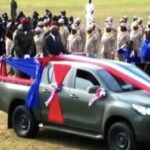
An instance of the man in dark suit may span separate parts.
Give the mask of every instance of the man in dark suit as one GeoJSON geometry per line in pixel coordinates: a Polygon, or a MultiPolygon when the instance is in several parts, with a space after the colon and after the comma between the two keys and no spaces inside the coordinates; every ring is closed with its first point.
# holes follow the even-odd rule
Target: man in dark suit
{"type": "Polygon", "coordinates": [[[48,34],[44,37],[43,46],[43,54],[44,56],[57,55],[61,54],[68,53],[65,49],[62,42],[59,32],[59,27],[55,25],[52,25],[50,28],[50,30],[48,34]]]}

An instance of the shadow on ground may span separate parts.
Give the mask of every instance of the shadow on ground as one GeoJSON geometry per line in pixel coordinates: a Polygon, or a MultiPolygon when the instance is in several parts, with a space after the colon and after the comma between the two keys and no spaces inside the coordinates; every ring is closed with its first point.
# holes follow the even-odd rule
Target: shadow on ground
{"type": "Polygon", "coordinates": [[[44,142],[50,142],[57,145],[61,145],[72,148],[84,150],[84,149],[87,150],[107,150],[106,145],[105,143],[104,145],[104,141],[101,141],[88,138],[78,136],[74,135],[66,134],[67,133],[62,133],[54,131],[42,130],[37,136],[35,140],[38,140],[44,142]]]}
{"type": "MultiPolygon", "coordinates": [[[[72,135],[64,133],[57,132],[55,131],[43,130],[37,135],[36,140],[38,140],[42,142],[50,142],[57,145],[63,145],[65,147],[81,150],[107,150],[107,146],[104,141],[92,139],[78,136],[74,135],[72,135]]],[[[139,150],[150,150],[150,144],[139,144],[138,146],[139,150]]]]}

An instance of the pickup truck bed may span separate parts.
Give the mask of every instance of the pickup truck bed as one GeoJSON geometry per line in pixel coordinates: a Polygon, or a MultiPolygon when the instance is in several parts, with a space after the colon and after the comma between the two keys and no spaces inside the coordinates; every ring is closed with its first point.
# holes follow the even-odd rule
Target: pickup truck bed
{"type": "Polygon", "coordinates": [[[12,83],[26,85],[30,85],[34,82],[33,81],[32,79],[27,79],[15,77],[10,76],[4,77],[6,76],[0,76],[0,81],[7,82],[8,83],[12,83]]]}

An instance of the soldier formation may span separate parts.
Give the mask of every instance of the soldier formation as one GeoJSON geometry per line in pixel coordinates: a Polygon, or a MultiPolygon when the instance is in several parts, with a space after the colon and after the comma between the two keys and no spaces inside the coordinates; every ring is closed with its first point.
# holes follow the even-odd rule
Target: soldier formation
{"type": "MultiPolygon", "coordinates": [[[[148,20],[147,24],[143,27],[143,19],[140,17],[134,16],[131,24],[128,23],[128,16],[123,16],[120,18],[118,27],[115,27],[113,17],[110,16],[106,18],[104,24],[105,24],[104,29],[101,29],[95,20],[93,16],[94,12],[94,7],[90,0],[89,3],[86,7],[86,25],[87,26],[83,27],[81,18],[72,16],[68,17],[65,10],[61,11],[59,15],[54,15],[50,10],[46,9],[45,11],[45,15],[41,17],[38,12],[34,11],[31,17],[26,16],[22,11],[17,14],[11,11],[11,20],[5,12],[0,19],[0,56],[5,55],[19,57],[34,57],[40,54],[45,56],[50,55],[55,55],[63,53],[84,53],[90,57],[99,57],[109,59],[115,59],[128,62],[139,63],[142,61],[149,61],[150,59],[149,53],[150,49],[150,21],[148,20]]],[[[17,10],[17,4],[12,4],[17,10]]],[[[12,0],[12,3],[16,2],[12,0]]]]}

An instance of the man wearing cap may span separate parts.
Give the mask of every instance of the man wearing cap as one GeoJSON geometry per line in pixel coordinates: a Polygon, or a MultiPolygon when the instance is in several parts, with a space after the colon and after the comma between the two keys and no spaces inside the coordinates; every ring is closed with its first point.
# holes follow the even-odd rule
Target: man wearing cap
{"type": "Polygon", "coordinates": [[[32,31],[31,29],[30,20],[27,18],[23,18],[21,21],[22,28],[21,28],[16,31],[16,34],[13,40],[13,42],[12,53],[11,53],[12,55],[20,58],[24,58],[26,56],[24,55],[29,55],[31,57],[35,56],[36,53],[35,48],[34,36],[32,31]]]}
{"type": "Polygon", "coordinates": [[[141,43],[143,40],[144,33],[145,31],[145,27],[143,25],[143,20],[140,16],[137,21],[139,29],[139,31],[141,34],[141,43]]]}
{"type": "Polygon", "coordinates": [[[131,29],[133,29],[133,25],[136,24],[139,17],[137,16],[133,16],[133,22],[131,24],[131,29]]]}
{"type": "Polygon", "coordinates": [[[68,26],[68,19],[66,15],[66,11],[64,10],[60,12],[61,19],[62,17],[64,21],[64,25],[68,26]]]}
{"type": "Polygon", "coordinates": [[[48,18],[49,19],[44,19],[43,23],[44,21],[43,25],[44,23],[44,25],[43,29],[45,33],[46,32],[49,31],[50,23],[50,19],[48,18]]]}
{"type": "Polygon", "coordinates": [[[129,23],[128,22],[128,17],[126,15],[121,18],[124,19],[124,23],[126,23],[127,31],[130,32],[131,31],[131,27],[129,23]]]}
{"type": "Polygon", "coordinates": [[[99,41],[96,35],[97,34],[93,34],[94,26],[91,25],[87,27],[86,30],[87,31],[86,36],[85,48],[85,52],[86,52],[88,56],[93,57],[97,57],[98,56],[99,48],[99,42],[97,41],[99,41]]]}
{"type": "Polygon", "coordinates": [[[77,28],[73,23],[71,27],[71,32],[69,36],[68,35],[67,44],[67,50],[72,53],[82,52],[80,50],[80,46],[81,38],[77,33],[77,28]]]}
{"type": "Polygon", "coordinates": [[[43,55],[45,56],[58,55],[62,53],[63,55],[63,53],[67,53],[67,52],[64,47],[59,33],[59,27],[55,25],[52,25],[50,28],[50,30],[48,34],[44,37],[43,44],[43,55]]]}
{"type": "Polygon", "coordinates": [[[37,27],[43,28],[44,26],[44,22],[43,21],[39,21],[37,24],[37,27]]]}
{"type": "Polygon", "coordinates": [[[106,25],[104,29],[104,33],[102,37],[101,44],[101,48],[102,46],[101,51],[101,55],[103,58],[110,59],[114,59],[115,51],[115,49],[116,39],[112,30],[112,27],[110,25],[106,25]]]}
{"type": "Polygon", "coordinates": [[[99,25],[93,20],[91,23],[91,26],[93,26],[93,34],[97,36],[98,42],[100,43],[102,36],[102,31],[99,25]]]}
{"type": "Polygon", "coordinates": [[[133,42],[133,50],[138,54],[136,55],[140,56],[140,52],[141,38],[142,35],[140,31],[139,30],[138,22],[134,22],[132,25],[130,36],[130,40],[133,42]]]}
{"type": "Polygon", "coordinates": [[[43,39],[44,34],[44,30],[39,27],[36,27],[34,31],[35,31],[34,40],[36,47],[36,54],[42,53],[43,39]]]}
{"type": "MultiPolygon", "coordinates": [[[[25,58],[34,57],[36,54],[36,49],[34,39],[34,35],[31,29],[31,24],[29,23],[31,23],[29,19],[27,18],[22,18],[21,21],[21,27],[17,28],[16,33],[15,31],[15,36],[13,38],[13,45],[11,51],[11,55],[19,58],[25,58]]],[[[19,77],[23,77],[27,78],[29,77],[25,74],[17,70],[15,70],[15,75],[19,77]]]]}
{"type": "Polygon", "coordinates": [[[105,26],[111,26],[111,30],[115,37],[116,39],[117,37],[117,30],[114,25],[113,22],[113,17],[112,16],[108,16],[105,20],[105,26]]]}
{"type": "MultiPolygon", "coordinates": [[[[128,31],[127,32],[127,28],[126,23],[121,23],[120,26],[120,30],[117,35],[117,52],[121,50],[119,49],[123,49],[126,48],[126,45],[129,40],[130,42],[130,35],[128,31]]],[[[119,53],[116,54],[117,59],[122,61],[123,60],[123,56],[119,53]]]]}
{"type": "Polygon", "coordinates": [[[65,24],[64,26],[64,20],[65,19],[61,18],[58,20],[59,26],[59,31],[61,38],[63,44],[65,48],[66,48],[68,36],[69,36],[69,31],[67,27],[66,26],[65,24]]]}
{"type": "Polygon", "coordinates": [[[84,52],[82,51],[84,51],[85,41],[86,39],[85,30],[82,26],[81,28],[81,19],[82,18],[78,17],[74,19],[74,23],[72,23],[76,26],[77,30],[77,34],[81,37],[80,47],[80,51],[84,52]]]}

